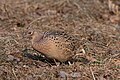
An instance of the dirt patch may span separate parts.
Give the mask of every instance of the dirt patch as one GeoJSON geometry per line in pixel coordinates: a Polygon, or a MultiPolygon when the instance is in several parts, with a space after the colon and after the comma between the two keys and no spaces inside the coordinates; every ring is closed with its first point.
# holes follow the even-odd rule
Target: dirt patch
{"type": "Polygon", "coordinates": [[[16,1],[10,0],[1,0],[0,3],[0,79],[3,80],[33,80],[31,79],[38,80],[53,80],[66,79],[70,80],[74,79],[83,80],[119,80],[120,78],[120,31],[120,27],[119,23],[112,23],[109,17],[114,15],[116,14],[111,14],[108,8],[107,4],[107,0],[106,1],[100,0],[74,0],[76,1],[70,0],[33,0],[14,0],[16,1]],[[81,40],[81,45],[80,50],[81,48],[84,52],[84,56],[80,56],[76,57],[77,61],[73,62],[72,65],[65,64],[61,64],[57,66],[47,60],[39,53],[32,48],[31,45],[30,38],[27,38],[26,35],[27,31],[32,29],[35,30],[40,30],[38,31],[42,32],[50,30],[63,30],[69,34],[76,36],[81,40]],[[36,54],[39,54],[39,56],[36,56],[36,54]]]}

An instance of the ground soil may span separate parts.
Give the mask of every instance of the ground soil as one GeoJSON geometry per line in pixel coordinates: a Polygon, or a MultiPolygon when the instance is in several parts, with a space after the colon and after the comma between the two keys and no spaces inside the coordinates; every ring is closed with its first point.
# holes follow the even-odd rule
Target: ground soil
{"type": "Polygon", "coordinates": [[[0,0],[0,80],[65,80],[120,80],[120,26],[118,22],[113,22],[110,17],[117,15],[110,12],[107,4],[107,0],[0,0]],[[55,64],[49,61],[45,58],[41,56],[39,52],[35,51],[31,46],[31,42],[30,40],[31,38],[26,37],[27,33],[30,30],[38,30],[42,32],[50,30],[62,30],[68,33],[69,34],[76,36],[80,39],[81,45],[80,50],[82,50],[82,52],[77,52],[82,54],[80,55],[82,56],[76,56],[77,60],[76,61],[72,61],[71,65],[70,65],[63,63],[61,64],[57,63],[55,64]],[[58,64],[57,66],[55,65],[58,64]]]}

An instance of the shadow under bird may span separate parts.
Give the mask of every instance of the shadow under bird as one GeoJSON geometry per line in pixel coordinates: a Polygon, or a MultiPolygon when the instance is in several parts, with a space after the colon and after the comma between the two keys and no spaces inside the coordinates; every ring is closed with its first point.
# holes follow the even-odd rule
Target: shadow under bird
{"type": "Polygon", "coordinates": [[[76,37],[69,35],[62,31],[50,31],[42,33],[36,31],[32,31],[28,33],[31,34],[32,38],[31,43],[32,41],[32,47],[36,50],[40,52],[46,57],[50,59],[54,59],[60,61],[60,62],[64,62],[72,59],[76,54],[76,52],[79,47],[79,41],[76,37]]]}

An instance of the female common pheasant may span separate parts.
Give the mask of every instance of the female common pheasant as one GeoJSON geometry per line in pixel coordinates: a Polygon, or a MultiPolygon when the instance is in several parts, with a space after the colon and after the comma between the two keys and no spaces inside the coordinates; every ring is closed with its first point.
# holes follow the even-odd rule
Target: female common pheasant
{"type": "Polygon", "coordinates": [[[79,42],[77,38],[73,36],[71,36],[65,33],[66,32],[58,31],[52,31],[46,32],[42,34],[41,34],[38,32],[34,31],[33,33],[32,31],[32,40],[31,40],[33,48],[38,51],[40,52],[48,58],[53,59],[55,59],[61,62],[64,62],[69,60],[73,58],[76,54],[76,52],[79,47],[79,42]]]}

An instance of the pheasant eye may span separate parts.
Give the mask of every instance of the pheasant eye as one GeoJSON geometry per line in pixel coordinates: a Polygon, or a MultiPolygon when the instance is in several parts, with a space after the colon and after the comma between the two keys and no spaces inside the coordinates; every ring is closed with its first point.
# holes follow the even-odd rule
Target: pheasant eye
{"type": "Polygon", "coordinates": [[[28,34],[32,34],[32,32],[28,32],[28,34]]]}
{"type": "Polygon", "coordinates": [[[31,34],[34,32],[30,31],[27,33],[31,35],[31,34]]]}

